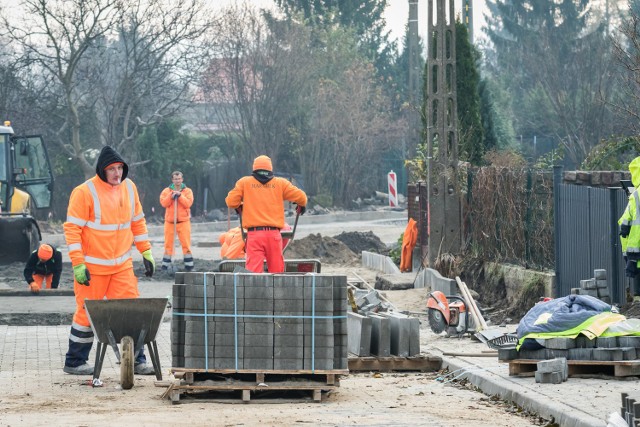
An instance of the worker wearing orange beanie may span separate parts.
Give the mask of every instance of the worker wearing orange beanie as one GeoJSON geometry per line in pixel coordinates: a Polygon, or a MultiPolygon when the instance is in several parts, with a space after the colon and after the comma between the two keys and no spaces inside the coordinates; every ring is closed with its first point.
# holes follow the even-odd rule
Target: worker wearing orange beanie
{"type": "Polygon", "coordinates": [[[58,288],[62,270],[62,253],[50,244],[41,244],[39,248],[31,253],[24,270],[24,277],[32,293],[37,294],[43,289],[54,289],[58,288]]]}
{"type": "Polygon", "coordinates": [[[266,260],[269,273],[279,273],[284,272],[284,260],[282,252],[283,245],[280,230],[285,226],[284,213],[284,200],[298,204],[296,211],[301,215],[306,211],[307,198],[305,192],[300,189],[284,178],[274,177],[272,163],[269,157],[263,155],[255,158],[253,165],[253,173],[238,180],[234,187],[228,194],[225,200],[228,207],[235,209],[242,215],[242,224],[247,230],[247,239],[245,247],[246,255],[246,268],[253,272],[259,273],[263,272],[263,261],[266,260]]]}

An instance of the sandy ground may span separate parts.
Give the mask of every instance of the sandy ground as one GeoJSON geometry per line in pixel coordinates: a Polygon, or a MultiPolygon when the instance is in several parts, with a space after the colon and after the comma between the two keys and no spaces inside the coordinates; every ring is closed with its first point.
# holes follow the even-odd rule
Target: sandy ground
{"type": "MultiPolygon", "coordinates": [[[[520,413],[518,409],[477,392],[464,384],[436,381],[439,373],[358,373],[343,376],[337,390],[323,397],[321,404],[303,400],[282,399],[265,403],[255,400],[248,404],[216,403],[208,401],[182,399],[180,404],[173,404],[167,399],[160,398],[167,388],[154,385],[155,378],[136,376],[135,385],[131,390],[121,390],[117,370],[103,369],[104,388],[88,387],[84,378],[63,374],[60,363],[67,348],[53,348],[51,354],[51,373],[40,377],[28,369],[12,373],[0,372],[0,376],[16,375],[15,386],[4,388],[0,396],[0,426],[45,425],[96,426],[132,423],[139,425],[213,425],[217,426],[262,425],[293,425],[444,426],[529,426],[546,424],[534,416],[520,413]]],[[[330,236],[346,231],[371,231],[387,244],[393,244],[405,227],[403,223],[372,223],[327,224],[300,228],[299,238],[312,233],[330,236]]],[[[426,293],[423,289],[402,291],[385,291],[383,295],[399,309],[424,312],[426,293]]],[[[196,269],[208,266],[219,255],[219,248],[207,245],[217,240],[218,233],[200,233],[194,235],[194,256],[199,262],[196,269]]],[[[346,264],[323,265],[323,273],[341,274],[362,279],[373,285],[377,273],[350,262],[346,264]]],[[[0,285],[12,287],[23,285],[14,277],[19,267],[0,269],[0,285]]],[[[422,322],[421,335],[423,352],[428,352],[429,332],[426,319],[422,322]]],[[[162,255],[162,236],[152,237],[156,259],[162,255]]],[[[68,329],[42,328],[43,333],[66,334],[68,329]]],[[[3,357],[7,358],[19,350],[4,346],[3,357]]],[[[164,283],[171,283],[171,278],[160,276],[152,279],[164,283]]],[[[60,286],[68,287],[68,277],[60,286]]],[[[17,364],[21,355],[15,354],[17,364]]]]}

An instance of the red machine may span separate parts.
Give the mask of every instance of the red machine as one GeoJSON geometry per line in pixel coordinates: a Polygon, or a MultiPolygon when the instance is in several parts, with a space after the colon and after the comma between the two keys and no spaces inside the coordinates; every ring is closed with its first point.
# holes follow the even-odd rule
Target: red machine
{"type": "Polygon", "coordinates": [[[428,318],[431,329],[436,333],[440,333],[446,330],[448,336],[461,336],[469,331],[469,317],[464,299],[459,296],[445,296],[441,291],[435,291],[430,293],[427,303],[428,318]]]}

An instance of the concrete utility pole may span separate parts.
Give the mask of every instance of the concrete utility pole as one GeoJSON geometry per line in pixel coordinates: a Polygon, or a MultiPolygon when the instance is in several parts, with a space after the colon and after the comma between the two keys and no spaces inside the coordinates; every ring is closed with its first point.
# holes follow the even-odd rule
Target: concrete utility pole
{"type": "Polygon", "coordinates": [[[462,245],[461,208],[460,191],[458,179],[458,145],[455,36],[455,24],[454,1],[440,0],[428,0],[428,44],[425,113],[427,121],[428,173],[427,187],[430,230],[426,257],[423,247],[423,259],[427,259],[430,266],[433,266],[438,255],[445,253],[459,254],[462,245]],[[449,7],[448,12],[444,6],[448,3],[449,7]],[[434,10],[438,16],[433,17],[434,10]],[[437,7],[433,9],[434,1],[437,7]]]}
{"type": "Polygon", "coordinates": [[[421,127],[420,110],[421,101],[420,86],[420,78],[422,74],[420,67],[419,37],[418,30],[418,0],[409,0],[408,42],[409,82],[409,87],[410,117],[408,141],[409,141],[410,152],[414,152],[420,141],[420,131],[421,127]]]}
{"type": "Polygon", "coordinates": [[[473,9],[472,4],[473,0],[463,0],[462,10],[462,14],[463,22],[466,26],[468,30],[470,43],[473,44],[474,40],[473,33],[473,9]]]}

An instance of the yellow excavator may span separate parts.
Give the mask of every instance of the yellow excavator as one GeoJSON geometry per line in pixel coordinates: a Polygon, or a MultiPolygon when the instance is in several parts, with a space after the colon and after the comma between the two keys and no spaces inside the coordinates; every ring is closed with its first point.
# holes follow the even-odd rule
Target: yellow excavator
{"type": "Polygon", "coordinates": [[[36,211],[48,209],[51,205],[51,198],[53,187],[53,176],[47,151],[41,136],[15,136],[10,122],[6,121],[0,127],[0,264],[8,264],[14,262],[26,262],[31,252],[37,248],[42,237],[40,229],[34,215],[36,211]]]}

